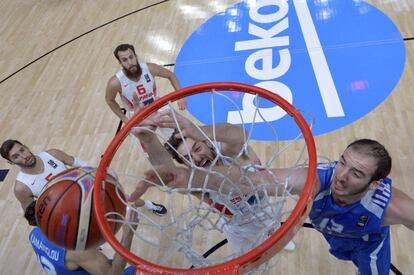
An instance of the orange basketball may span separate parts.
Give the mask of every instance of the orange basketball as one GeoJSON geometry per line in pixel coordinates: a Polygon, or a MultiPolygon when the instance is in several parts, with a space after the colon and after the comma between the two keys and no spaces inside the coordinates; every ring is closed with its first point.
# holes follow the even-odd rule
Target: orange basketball
{"type": "MultiPolygon", "coordinates": [[[[37,200],[35,208],[36,218],[38,225],[43,233],[49,240],[62,247],[74,250],[82,250],[98,246],[104,242],[98,226],[93,208],[93,184],[95,177],[96,169],[91,167],[83,167],[79,168],[72,168],[64,171],[56,176],[47,184],[37,200]]],[[[125,201],[125,197],[118,185],[118,195],[117,192],[117,180],[113,177],[108,175],[106,181],[102,186],[105,190],[101,203],[104,205],[105,213],[116,212],[125,217],[126,207],[120,197],[125,201]]],[[[115,222],[108,222],[114,234],[121,228],[121,223],[115,222]]],[[[119,219],[116,213],[112,215],[110,213],[108,219],[119,219]]]]}

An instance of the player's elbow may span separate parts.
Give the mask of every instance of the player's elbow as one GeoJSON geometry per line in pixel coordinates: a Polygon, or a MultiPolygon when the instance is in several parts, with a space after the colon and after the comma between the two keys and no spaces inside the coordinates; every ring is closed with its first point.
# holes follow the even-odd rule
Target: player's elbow
{"type": "Polygon", "coordinates": [[[115,100],[114,99],[112,96],[106,95],[105,98],[106,103],[109,105],[113,104],[115,100]]]}

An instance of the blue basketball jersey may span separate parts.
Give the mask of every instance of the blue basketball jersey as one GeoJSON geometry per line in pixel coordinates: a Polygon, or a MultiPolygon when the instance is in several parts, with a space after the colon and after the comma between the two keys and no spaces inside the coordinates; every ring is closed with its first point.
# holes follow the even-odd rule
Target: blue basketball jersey
{"type": "MultiPolygon", "coordinates": [[[[38,227],[36,227],[29,233],[29,240],[40,263],[42,267],[48,275],[82,275],[84,274],[89,275],[90,273],[82,269],[79,269],[74,271],[70,270],[65,267],[65,258],[66,250],[56,245],[51,242],[43,235],[38,227]]],[[[123,271],[122,275],[131,275],[135,274],[135,267],[129,266],[123,271]]]]}
{"type": "Polygon", "coordinates": [[[70,270],[65,267],[65,258],[66,250],[58,246],[47,240],[47,238],[43,235],[38,227],[36,227],[29,233],[29,240],[43,269],[50,275],[55,274],[62,275],[89,274],[89,273],[81,269],[74,271],[70,270]]]}
{"type": "Polygon", "coordinates": [[[309,217],[314,227],[323,234],[330,246],[330,252],[339,259],[348,260],[352,260],[359,268],[360,274],[388,274],[389,270],[390,255],[389,232],[389,226],[381,226],[385,211],[391,199],[392,193],[392,180],[386,177],[378,186],[375,190],[369,190],[360,201],[354,203],[343,207],[339,206],[333,201],[331,193],[331,187],[333,175],[336,167],[337,162],[322,164],[318,165],[318,174],[320,182],[320,189],[315,198],[309,217]],[[373,259],[377,259],[378,262],[373,263],[373,259]]]}

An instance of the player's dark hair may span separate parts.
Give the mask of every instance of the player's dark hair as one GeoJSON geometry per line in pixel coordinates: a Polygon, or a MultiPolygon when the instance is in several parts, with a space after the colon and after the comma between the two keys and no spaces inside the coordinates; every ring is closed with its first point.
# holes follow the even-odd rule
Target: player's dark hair
{"type": "Polygon", "coordinates": [[[347,148],[351,148],[359,152],[375,158],[378,162],[377,163],[377,168],[372,177],[371,181],[375,181],[383,179],[390,173],[392,165],[392,160],[388,152],[384,146],[377,141],[369,139],[359,139],[349,144],[347,148]]]}
{"type": "Polygon", "coordinates": [[[117,60],[120,61],[118,54],[118,52],[123,51],[128,51],[126,50],[131,49],[134,54],[135,55],[136,55],[135,50],[133,45],[127,44],[122,44],[118,45],[115,49],[113,53],[117,60]]]}
{"type": "Polygon", "coordinates": [[[175,137],[176,134],[180,132],[176,128],[168,140],[164,145],[165,148],[170,154],[177,162],[182,164],[184,163],[182,159],[181,159],[179,155],[176,151],[183,141],[184,140],[180,138],[182,137],[175,137]]]}
{"type": "Polygon", "coordinates": [[[35,209],[36,201],[34,200],[25,210],[24,216],[28,223],[32,226],[36,226],[38,225],[36,220],[35,209]]]}
{"type": "Polygon", "coordinates": [[[12,148],[16,143],[22,145],[23,145],[22,143],[17,140],[14,140],[10,139],[5,141],[4,141],[1,147],[0,148],[0,153],[3,158],[9,161],[10,161],[9,157],[9,153],[12,148]]]}

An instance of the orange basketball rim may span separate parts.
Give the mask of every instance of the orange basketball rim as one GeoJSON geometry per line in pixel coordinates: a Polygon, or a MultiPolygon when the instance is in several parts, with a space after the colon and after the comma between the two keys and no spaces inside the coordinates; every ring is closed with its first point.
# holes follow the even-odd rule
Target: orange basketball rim
{"type": "Polygon", "coordinates": [[[316,167],[317,163],[315,143],[310,128],[298,110],[280,96],[265,89],[255,86],[233,82],[213,82],[184,88],[164,96],[144,108],[129,121],[112,140],[104,154],[99,165],[96,178],[94,193],[95,210],[99,226],[105,238],[117,252],[130,263],[136,266],[136,274],[242,274],[255,268],[267,261],[284,247],[302,226],[311,208],[316,187],[316,167]],[[128,135],[131,128],[168,103],[181,98],[209,91],[237,91],[260,96],[276,104],[292,117],[301,130],[306,143],[309,159],[307,177],[303,191],[290,215],[277,231],[261,244],[245,254],[224,263],[206,267],[193,269],[179,269],[156,265],[135,255],[121,245],[112,232],[108,223],[104,217],[104,211],[99,199],[101,195],[101,185],[106,176],[106,172],[119,146],[128,135]]]}

